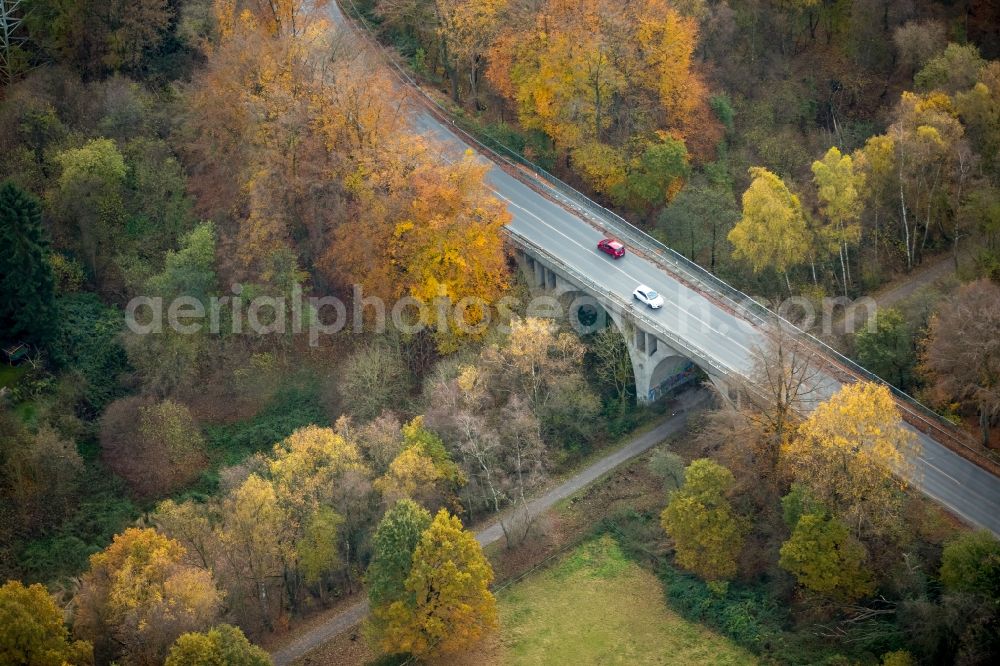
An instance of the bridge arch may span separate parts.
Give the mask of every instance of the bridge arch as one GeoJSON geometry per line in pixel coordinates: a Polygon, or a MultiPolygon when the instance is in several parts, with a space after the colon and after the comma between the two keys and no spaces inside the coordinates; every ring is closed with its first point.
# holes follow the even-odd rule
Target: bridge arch
{"type": "MultiPolygon", "coordinates": [[[[595,334],[607,326],[614,325],[623,337],[632,364],[637,400],[641,403],[653,402],[672,390],[702,378],[708,373],[693,360],[654,335],[641,329],[627,312],[611,306],[604,300],[571,282],[527,253],[519,252],[517,258],[526,279],[534,294],[543,294],[550,299],[558,299],[562,315],[570,326],[581,335],[595,334]]],[[[534,312],[532,307],[527,308],[529,316],[551,316],[551,301],[534,312]]]]}

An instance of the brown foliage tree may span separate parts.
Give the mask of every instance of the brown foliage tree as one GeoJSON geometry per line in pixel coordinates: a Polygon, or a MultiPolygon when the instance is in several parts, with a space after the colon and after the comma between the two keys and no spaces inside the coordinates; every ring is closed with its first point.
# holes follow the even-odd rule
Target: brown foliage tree
{"type": "Polygon", "coordinates": [[[205,466],[204,438],[186,406],[167,400],[157,403],[141,397],[127,397],[110,404],[101,421],[102,459],[113,471],[124,479],[134,494],[141,498],[162,496],[193,481],[205,466]]]}
{"type": "Polygon", "coordinates": [[[960,287],[954,298],[946,300],[931,320],[927,337],[923,344],[922,359],[923,367],[933,380],[932,391],[940,403],[956,401],[976,408],[984,446],[988,443],[990,428],[1000,415],[1000,300],[1000,286],[987,280],[979,280],[960,287]]]}

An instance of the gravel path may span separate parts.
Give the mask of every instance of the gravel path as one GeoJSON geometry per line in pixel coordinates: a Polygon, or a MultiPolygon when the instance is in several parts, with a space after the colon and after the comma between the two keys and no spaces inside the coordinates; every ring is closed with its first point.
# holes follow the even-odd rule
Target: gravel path
{"type": "MultiPolygon", "coordinates": [[[[635,438],[627,444],[595,462],[542,495],[528,503],[528,510],[532,516],[540,515],[560,501],[574,494],[624,462],[639,455],[671,436],[685,429],[688,415],[707,403],[711,395],[706,389],[685,392],[675,401],[672,414],[652,429],[635,438]]],[[[369,605],[367,600],[357,603],[320,625],[300,636],[284,647],[272,653],[271,657],[275,666],[287,666],[329,641],[359,624],[368,615],[369,605]]],[[[497,520],[477,533],[477,539],[483,547],[492,544],[503,538],[503,532],[497,520]]]]}

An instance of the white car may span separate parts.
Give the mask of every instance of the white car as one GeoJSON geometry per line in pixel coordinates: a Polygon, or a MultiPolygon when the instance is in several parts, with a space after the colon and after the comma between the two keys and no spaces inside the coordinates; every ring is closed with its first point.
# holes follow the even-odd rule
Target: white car
{"type": "Polygon", "coordinates": [[[653,309],[659,309],[663,307],[665,301],[661,295],[651,288],[645,285],[639,285],[633,292],[633,297],[653,309]]]}

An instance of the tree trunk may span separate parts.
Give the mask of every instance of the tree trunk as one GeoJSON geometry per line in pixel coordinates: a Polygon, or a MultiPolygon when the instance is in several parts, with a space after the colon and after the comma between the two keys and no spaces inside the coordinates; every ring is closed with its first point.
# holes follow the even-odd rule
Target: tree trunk
{"type": "Polygon", "coordinates": [[[842,241],[839,248],[839,255],[842,271],[844,294],[846,298],[848,295],[848,281],[846,264],[845,259],[845,247],[842,241]]]}
{"type": "Polygon", "coordinates": [[[713,224],[712,229],[712,238],[710,260],[710,272],[714,275],[716,271],[716,254],[717,234],[718,230],[717,225],[713,224]]]}
{"type": "Polygon", "coordinates": [[[910,232],[908,224],[906,207],[904,195],[901,167],[900,166],[899,179],[899,190],[901,210],[902,221],[904,232],[904,240],[906,249],[907,271],[912,270],[913,261],[912,260],[912,251],[910,241],[910,232]]]}

